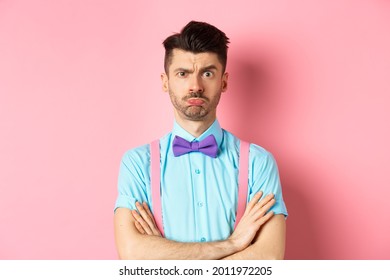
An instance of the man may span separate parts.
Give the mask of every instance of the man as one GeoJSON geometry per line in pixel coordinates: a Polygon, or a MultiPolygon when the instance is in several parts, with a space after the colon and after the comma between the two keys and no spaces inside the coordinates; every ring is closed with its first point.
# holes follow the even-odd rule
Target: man
{"type": "Polygon", "coordinates": [[[285,243],[285,219],[287,212],[283,201],[277,167],[272,155],[259,146],[251,144],[248,152],[249,166],[246,172],[239,169],[240,158],[245,158],[245,154],[240,154],[241,140],[221,128],[215,116],[221,93],[227,91],[228,75],[225,71],[227,58],[227,47],[229,40],[223,32],[210,24],[192,21],[185,26],[179,34],[172,35],[164,41],[165,53],[165,73],[161,74],[163,91],[168,92],[173,105],[175,121],[172,132],[161,138],[157,143],[158,154],[151,157],[152,146],[148,144],[126,152],[122,159],[118,185],[119,196],[116,203],[114,219],[116,244],[120,259],[283,259],[285,243]],[[241,218],[237,217],[239,196],[238,183],[239,172],[248,176],[244,202],[249,201],[241,218]],[[158,160],[158,176],[151,177],[151,162],[158,160]],[[153,197],[151,181],[158,180],[158,195],[153,197]],[[209,151],[202,151],[203,144],[209,151]]]}

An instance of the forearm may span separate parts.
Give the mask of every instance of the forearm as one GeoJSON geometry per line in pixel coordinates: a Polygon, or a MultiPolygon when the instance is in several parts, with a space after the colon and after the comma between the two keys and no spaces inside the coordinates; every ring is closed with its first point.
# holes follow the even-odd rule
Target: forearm
{"type": "Polygon", "coordinates": [[[251,245],[244,250],[222,258],[224,260],[280,260],[284,259],[284,252],[272,251],[274,252],[265,252],[260,250],[255,246],[251,245]]]}
{"type": "Polygon", "coordinates": [[[187,243],[177,242],[169,240],[160,236],[143,234],[138,231],[135,226],[135,221],[129,209],[122,208],[118,208],[114,216],[115,232],[116,245],[120,259],[219,259],[235,253],[240,249],[236,242],[229,239],[227,240],[215,242],[187,243]]]}
{"type": "Polygon", "coordinates": [[[257,259],[261,259],[263,258],[258,258],[258,256],[253,250],[252,244],[244,250],[222,258],[224,260],[240,260],[257,259]]]}
{"type": "Polygon", "coordinates": [[[140,235],[126,248],[122,248],[120,251],[120,259],[189,259],[200,260],[205,259],[220,259],[236,252],[233,243],[228,240],[218,242],[192,243],[175,242],[162,237],[145,235],[140,235]]]}
{"type": "Polygon", "coordinates": [[[277,260],[284,259],[285,247],[285,238],[286,228],[285,219],[283,215],[276,215],[262,226],[258,232],[252,244],[243,250],[235,253],[231,255],[225,257],[222,259],[239,260],[243,259],[262,260],[277,260]]]}

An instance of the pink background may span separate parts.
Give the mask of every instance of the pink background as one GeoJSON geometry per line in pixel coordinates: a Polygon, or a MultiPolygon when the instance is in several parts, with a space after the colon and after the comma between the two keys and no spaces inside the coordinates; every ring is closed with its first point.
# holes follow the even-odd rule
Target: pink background
{"type": "Polygon", "coordinates": [[[0,0],[0,259],[116,259],[113,232],[113,211],[120,158],[127,149],[143,144],[168,132],[174,122],[168,95],[162,92],[159,75],[163,70],[163,39],[183,26],[192,19],[210,22],[226,32],[231,39],[228,64],[230,79],[229,89],[221,102],[218,116],[222,126],[244,139],[258,143],[273,153],[279,165],[285,200],[289,211],[286,259],[390,259],[389,197],[390,135],[389,127],[390,77],[390,2],[385,0],[291,1],[137,1],[44,1],[0,0]]]}

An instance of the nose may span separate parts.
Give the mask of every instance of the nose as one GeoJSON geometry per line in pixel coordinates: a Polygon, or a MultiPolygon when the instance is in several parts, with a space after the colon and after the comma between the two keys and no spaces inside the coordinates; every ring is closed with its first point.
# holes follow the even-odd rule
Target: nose
{"type": "Polygon", "coordinates": [[[203,84],[201,78],[197,75],[193,75],[190,81],[190,92],[202,92],[204,91],[203,84]]]}

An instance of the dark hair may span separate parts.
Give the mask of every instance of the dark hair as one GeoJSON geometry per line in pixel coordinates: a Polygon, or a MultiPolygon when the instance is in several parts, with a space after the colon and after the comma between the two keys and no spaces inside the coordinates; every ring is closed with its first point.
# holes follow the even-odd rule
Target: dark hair
{"type": "Polygon", "coordinates": [[[168,73],[168,67],[171,62],[173,49],[179,49],[196,53],[209,52],[216,53],[223,67],[223,72],[225,72],[227,60],[227,52],[229,40],[225,33],[208,23],[202,22],[190,21],[181,31],[181,33],[174,34],[165,39],[163,43],[165,49],[164,68],[166,73],[168,73]]]}

